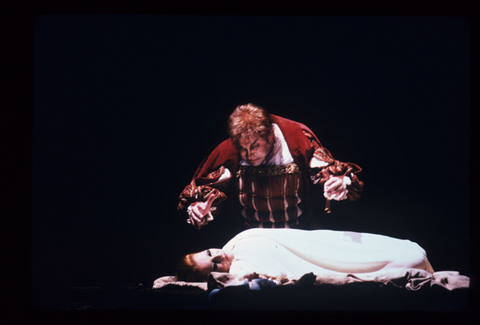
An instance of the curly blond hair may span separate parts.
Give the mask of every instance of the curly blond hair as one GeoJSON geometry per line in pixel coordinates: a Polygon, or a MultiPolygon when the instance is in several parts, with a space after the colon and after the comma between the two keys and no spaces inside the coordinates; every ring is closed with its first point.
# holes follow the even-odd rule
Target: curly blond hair
{"type": "Polygon", "coordinates": [[[228,132],[231,139],[236,146],[243,142],[256,138],[258,136],[268,141],[269,137],[273,133],[272,123],[272,119],[269,113],[261,107],[250,103],[238,106],[230,116],[228,123],[228,132]]]}

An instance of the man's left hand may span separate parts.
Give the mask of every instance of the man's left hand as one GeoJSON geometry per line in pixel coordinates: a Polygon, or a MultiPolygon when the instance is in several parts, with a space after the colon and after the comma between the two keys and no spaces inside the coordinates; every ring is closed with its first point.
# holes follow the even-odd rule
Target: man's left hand
{"type": "Polygon", "coordinates": [[[347,198],[347,194],[348,192],[346,183],[344,181],[344,177],[346,176],[332,176],[325,182],[324,187],[324,195],[327,199],[331,199],[339,201],[341,200],[345,200],[347,198]]]}

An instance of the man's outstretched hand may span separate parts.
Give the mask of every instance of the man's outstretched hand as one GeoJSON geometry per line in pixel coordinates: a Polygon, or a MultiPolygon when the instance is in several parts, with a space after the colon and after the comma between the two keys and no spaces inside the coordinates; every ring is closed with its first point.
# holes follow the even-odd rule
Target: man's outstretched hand
{"type": "Polygon", "coordinates": [[[192,203],[187,210],[189,217],[190,223],[198,229],[205,225],[210,221],[214,219],[211,216],[210,209],[215,199],[214,195],[210,195],[205,202],[200,201],[192,203]]]}
{"type": "Polygon", "coordinates": [[[344,176],[332,176],[325,182],[324,187],[324,195],[327,199],[331,199],[339,201],[343,200],[347,198],[348,189],[347,191],[347,185],[344,180],[344,176]]]}

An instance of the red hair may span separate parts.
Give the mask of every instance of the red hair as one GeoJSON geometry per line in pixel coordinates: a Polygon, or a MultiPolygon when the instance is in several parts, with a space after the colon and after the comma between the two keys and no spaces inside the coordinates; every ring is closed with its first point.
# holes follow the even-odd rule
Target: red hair
{"type": "Polygon", "coordinates": [[[176,281],[198,282],[202,282],[206,281],[206,276],[198,270],[192,258],[192,254],[188,254],[181,258],[177,264],[176,273],[176,281]]]}

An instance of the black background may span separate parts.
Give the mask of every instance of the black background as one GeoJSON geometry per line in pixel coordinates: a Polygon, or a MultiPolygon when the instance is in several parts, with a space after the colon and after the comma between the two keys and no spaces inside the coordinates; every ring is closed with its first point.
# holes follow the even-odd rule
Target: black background
{"type": "Polygon", "coordinates": [[[191,178],[201,160],[226,137],[226,120],[236,105],[252,102],[264,107],[272,113],[304,123],[311,128],[336,159],[354,162],[361,166],[366,189],[358,202],[333,203],[333,214],[320,216],[323,228],[378,233],[414,241],[424,247],[435,270],[454,270],[469,276],[469,222],[471,35],[468,20],[456,17],[335,17],[303,16],[184,16],[162,15],[40,15],[35,21],[33,39],[32,182],[31,251],[33,288],[44,286],[84,286],[92,284],[141,283],[150,286],[157,277],[173,274],[175,261],[181,254],[226,243],[214,223],[197,232],[176,214],[178,195],[191,178]]]}

